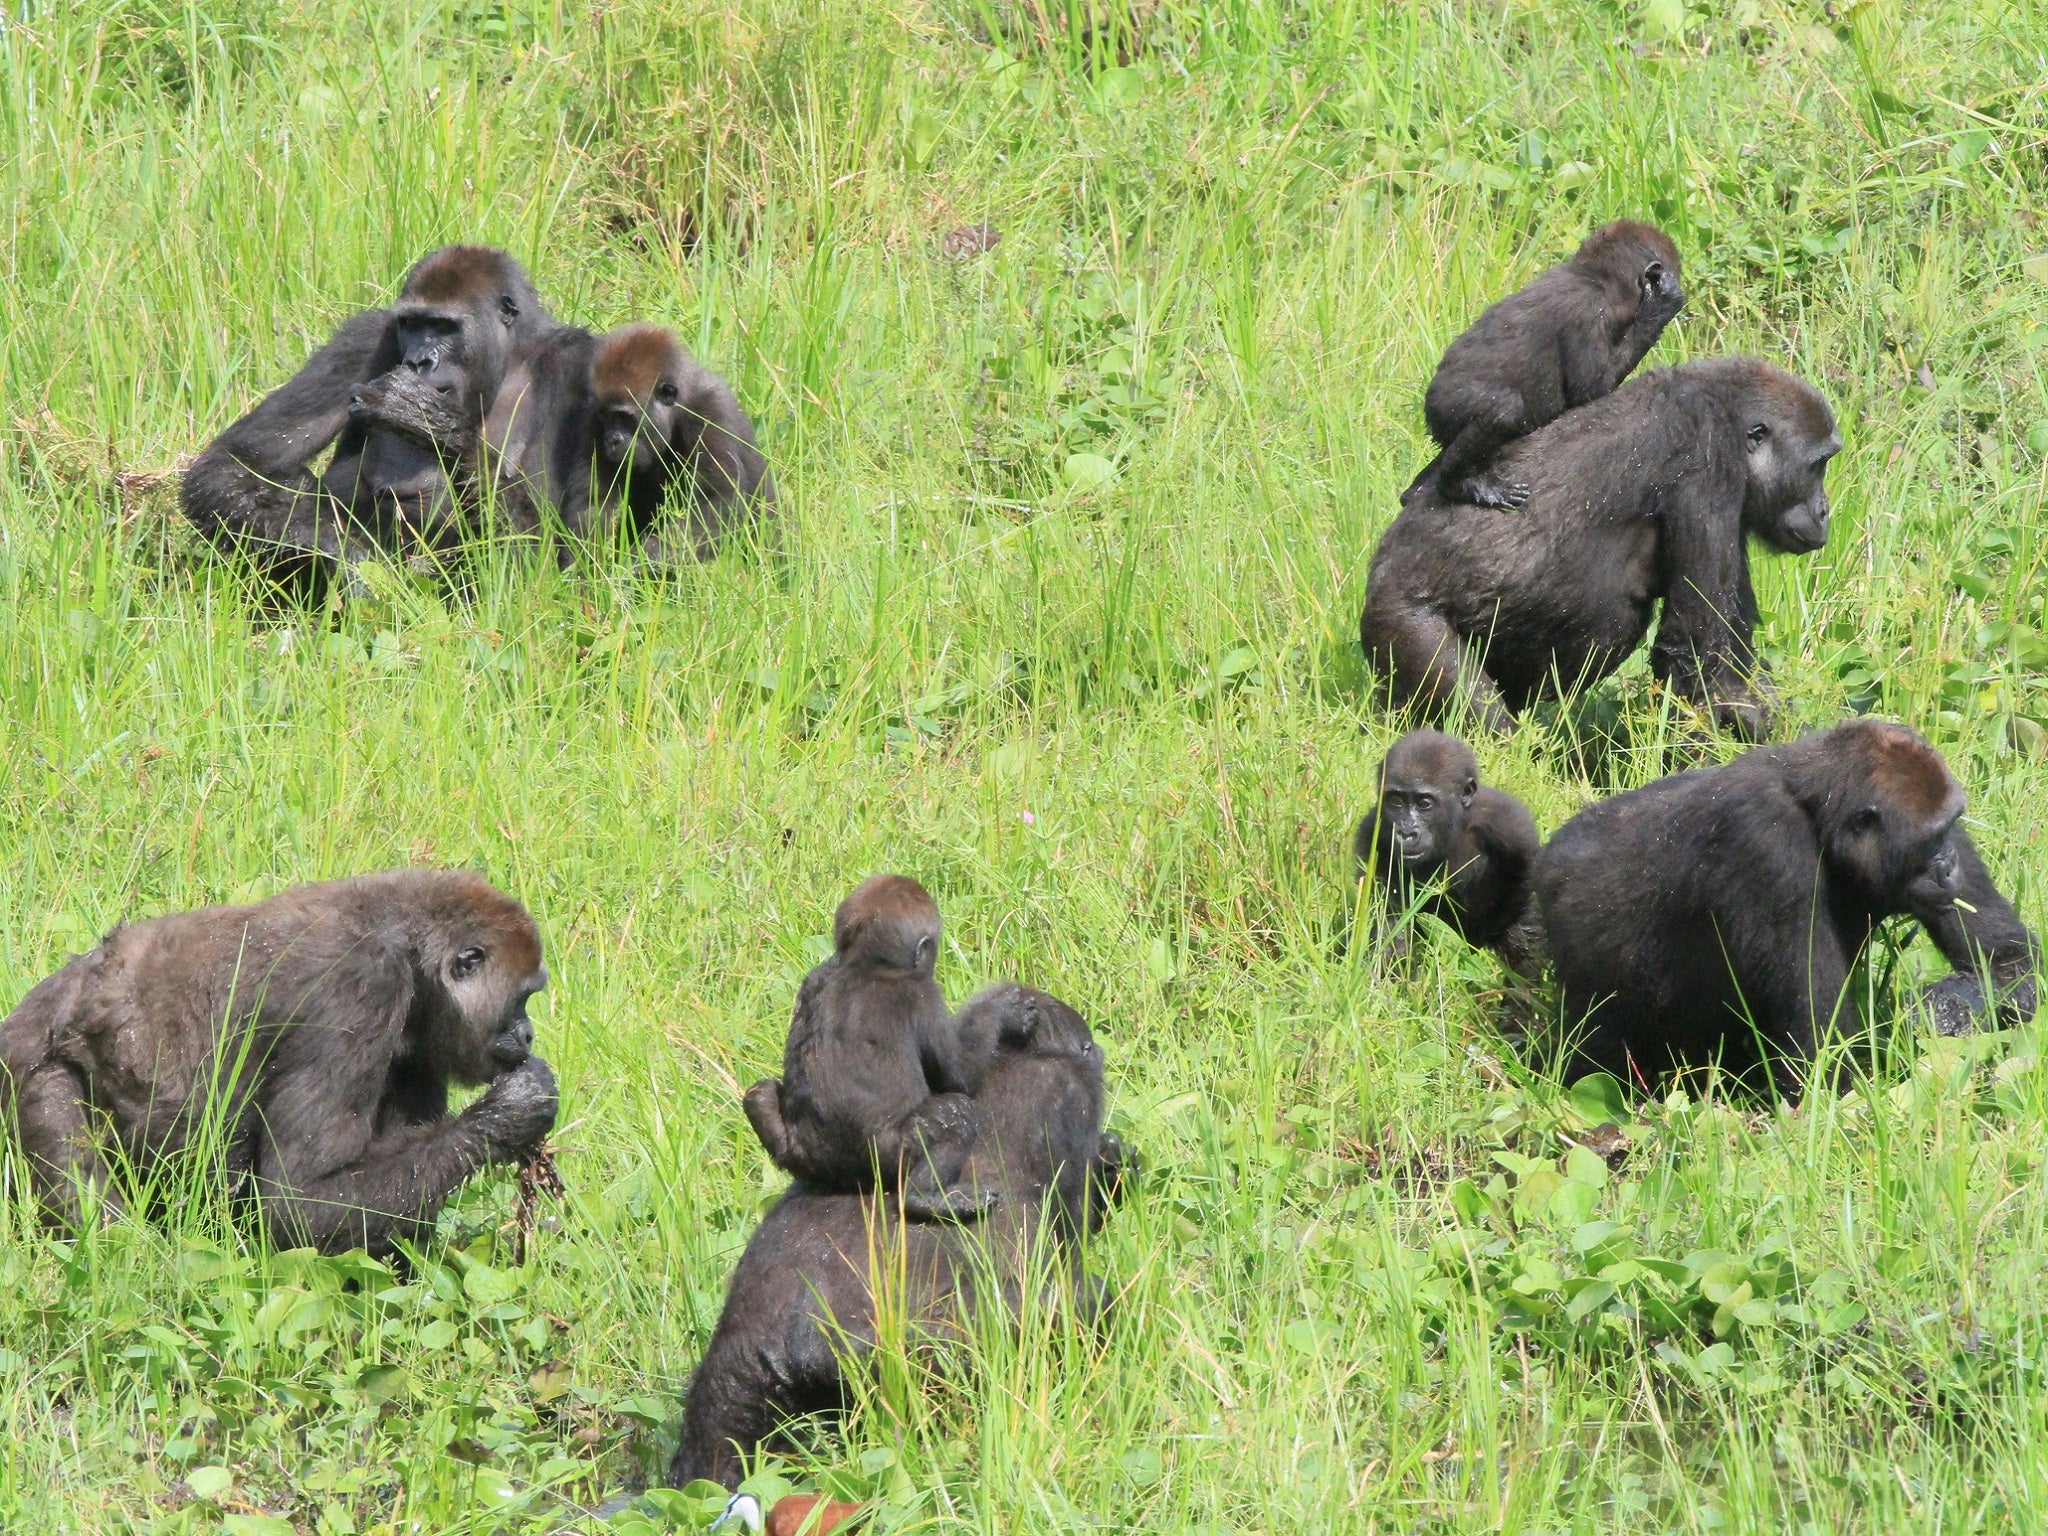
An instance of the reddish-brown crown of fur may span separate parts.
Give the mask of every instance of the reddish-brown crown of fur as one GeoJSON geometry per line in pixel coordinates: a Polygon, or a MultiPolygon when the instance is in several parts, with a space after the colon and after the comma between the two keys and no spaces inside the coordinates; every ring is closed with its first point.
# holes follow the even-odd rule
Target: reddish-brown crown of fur
{"type": "Polygon", "coordinates": [[[523,904],[495,888],[481,875],[471,870],[421,871],[427,877],[431,890],[429,917],[440,925],[454,947],[480,940],[494,962],[514,975],[526,976],[539,968],[542,958],[542,939],[536,923],[523,904]]]}
{"type": "Polygon", "coordinates": [[[901,875],[881,874],[864,881],[841,903],[835,915],[835,947],[843,956],[866,933],[885,928],[914,929],[928,927],[936,932],[940,920],[935,901],[918,881],[901,875]]]}
{"type": "Polygon", "coordinates": [[[1662,262],[1675,276],[1682,275],[1680,255],[1673,241],[1655,225],[1633,220],[1616,220],[1603,225],[1587,237],[1572,259],[1574,264],[1602,271],[1618,258],[1627,268],[1631,279],[1652,261],[1662,262]]]}
{"type": "Polygon", "coordinates": [[[662,327],[646,323],[620,328],[601,339],[593,356],[591,368],[592,391],[601,399],[612,402],[628,399],[644,400],[665,377],[671,377],[682,351],[670,332],[662,327]]]}
{"type": "Polygon", "coordinates": [[[1965,795],[1938,752],[1909,728],[1892,723],[1868,720],[1848,722],[1832,733],[1843,740],[1843,745],[1859,756],[1873,793],[1894,807],[1932,825],[1951,821],[1963,808],[1965,795]]]}
{"type": "Polygon", "coordinates": [[[408,275],[402,292],[405,298],[433,303],[451,303],[475,297],[479,293],[525,285],[525,274],[514,259],[497,248],[473,245],[451,245],[434,251],[416,263],[408,275]]]}

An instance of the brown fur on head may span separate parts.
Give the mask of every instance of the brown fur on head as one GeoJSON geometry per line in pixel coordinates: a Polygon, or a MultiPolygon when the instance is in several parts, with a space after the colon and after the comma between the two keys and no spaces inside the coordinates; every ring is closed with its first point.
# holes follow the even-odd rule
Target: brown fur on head
{"type": "Polygon", "coordinates": [[[1936,751],[1908,727],[1861,718],[1806,737],[1785,750],[1795,791],[1812,819],[1833,877],[1846,881],[1876,911],[1903,911],[1909,905],[1909,890],[1952,890],[1957,864],[1952,831],[1965,806],[1965,795],[1936,751]]]}
{"type": "Polygon", "coordinates": [[[458,1082],[484,1084],[525,1059],[534,1038],[525,1007],[531,995],[545,988],[548,979],[538,926],[523,904],[499,891],[475,871],[411,870],[385,877],[395,885],[394,898],[405,903],[421,1000],[435,1019],[427,1034],[436,1065],[458,1082]]]}
{"type": "Polygon", "coordinates": [[[1871,794],[1930,826],[1945,826],[1959,816],[1965,805],[1965,793],[1948,770],[1940,753],[1908,727],[1890,722],[1865,719],[1844,723],[1827,734],[1842,751],[1858,758],[1871,794]]]}
{"type": "Polygon", "coordinates": [[[459,244],[441,247],[419,260],[409,271],[401,291],[401,299],[432,305],[470,304],[481,296],[509,296],[520,302],[535,294],[530,279],[520,264],[505,251],[486,246],[459,244]]]}
{"type": "Polygon", "coordinates": [[[680,388],[688,358],[669,330],[653,324],[635,324],[611,332],[599,341],[591,363],[591,387],[601,404],[644,404],[663,381],[680,388]]]}
{"type": "Polygon", "coordinates": [[[596,415],[596,448],[601,459],[615,473],[623,469],[639,475],[666,475],[681,462],[680,447],[701,424],[693,409],[696,366],[669,331],[655,325],[631,325],[602,337],[591,360],[590,382],[596,415]]]}
{"type": "Polygon", "coordinates": [[[835,949],[842,963],[871,964],[928,975],[935,964],[941,929],[939,912],[930,894],[915,879],[883,873],[869,878],[845,898],[835,913],[835,949]]]}

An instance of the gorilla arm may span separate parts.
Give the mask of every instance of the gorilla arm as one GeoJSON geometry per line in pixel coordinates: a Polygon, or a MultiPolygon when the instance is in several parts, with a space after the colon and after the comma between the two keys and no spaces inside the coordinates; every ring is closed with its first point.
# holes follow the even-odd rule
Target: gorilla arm
{"type": "Polygon", "coordinates": [[[368,545],[343,522],[333,502],[322,494],[308,466],[349,424],[349,384],[386,371],[396,359],[385,355],[390,312],[373,309],[350,318],[301,370],[220,435],[194,461],[182,480],[181,499],[186,515],[207,539],[263,545],[267,560],[286,553],[341,562],[370,553],[368,545]]]}
{"type": "Polygon", "coordinates": [[[1542,840],[1528,809],[1517,798],[1482,784],[1466,814],[1466,834],[1480,856],[1455,877],[1455,893],[1468,930],[1482,943],[1514,922],[1528,899],[1530,871],[1542,840]]]}
{"type": "Polygon", "coordinates": [[[1916,904],[1912,913],[1957,973],[1932,984],[1922,993],[1943,1033],[1961,1033],[1973,1026],[1985,1003],[1980,978],[1989,978],[2001,1027],[2026,1022],[2035,1014],[2039,944],[1995,885],[1983,860],[1959,823],[1950,834],[1959,861],[1959,898],[1916,904]]]}
{"type": "MultiPolygon", "coordinates": [[[[1703,465],[1677,475],[1660,493],[1657,559],[1662,573],[1662,607],[1651,655],[1653,674],[1679,695],[1710,709],[1716,725],[1750,741],[1762,741],[1768,733],[1769,709],[1752,687],[1756,661],[1752,638],[1756,605],[1749,578],[1741,514],[1745,486],[1743,465],[1735,460],[1727,466],[1703,465]]],[[[1712,429],[1702,436],[1712,445],[1712,429]]]]}
{"type": "Polygon", "coordinates": [[[283,1030],[257,1111],[256,1199],[266,1230],[279,1246],[306,1244],[330,1253],[358,1245],[377,1255],[428,1230],[442,1205],[468,1177],[493,1162],[514,1159],[536,1148],[554,1122],[556,1098],[552,1073],[537,1056],[498,1078],[478,1100],[453,1119],[421,1119],[416,1086],[387,1107],[414,994],[411,965],[389,949],[346,959],[304,998],[283,1030]],[[376,999],[377,1012],[365,1012],[364,999],[376,999]]]}

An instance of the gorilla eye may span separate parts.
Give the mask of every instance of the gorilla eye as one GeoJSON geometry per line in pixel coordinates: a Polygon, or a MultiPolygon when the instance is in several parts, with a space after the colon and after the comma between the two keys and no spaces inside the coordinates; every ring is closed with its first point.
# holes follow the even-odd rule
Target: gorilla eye
{"type": "Polygon", "coordinates": [[[1874,806],[1865,806],[1857,811],[1849,820],[1849,829],[1855,832],[1864,833],[1875,831],[1881,823],[1880,811],[1874,806]]]}
{"type": "Polygon", "coordinates": [[[1424,793],[1415,795],[1415,805],[1420,810],[1426,812],[1434,808],[1435,802],[1435,796],[1424,793]]]}
{"type": "Polygon", "coordinates": [[[1757,423],[1748,428],[1747,439],[1749,446],[1753,449],[1762,443],[1769,435],[1768,425],[1764,423],[1757,423]]]}
{"type": "Polygon", "coordinates": [[[478,946],[470,946],[458,953],[450,965],[450,976],[455,979],[466,978],[482,966],[487,957],[485,949],[478,946]]]}

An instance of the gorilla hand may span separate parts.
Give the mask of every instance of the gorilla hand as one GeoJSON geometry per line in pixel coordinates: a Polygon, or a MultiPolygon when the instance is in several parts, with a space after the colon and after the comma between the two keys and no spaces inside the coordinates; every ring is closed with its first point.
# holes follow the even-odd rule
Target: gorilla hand
{"type": "Polygon", "coordinates": [[[779,1167],[783,1166],[787,1150],[787,1131],[780,1110],[781,1082],[773,1078],[760,1080],[747,1089],[743,1097],[743,1109],[760,1143],[779,1167]]]}
{"type": "Polygon", "coordinates": [[[1926,1010],[1938,1035],[1953,1037],[1974,1033],[1978,1027],[1978,1020],[1984,1010],[1983,994],[1976,977],[1957,972],[1922,988],[1918,1002],[1926,1010]]]}
{"type": "Polygon", "coordinates": [[[353,387],[347,408],[352,422],[387,430],[406,440],[450,459],[464,456],[474,450],[478,439],[478,422],[464,410],[460,394],[437,388],[425,375],[403,366],[353,387]]]}
{"type": "Polygon", "coordinates": [[[478,1100],[463,1112],[464,1119],[473,1119],[487,1137],[494,1157],[504,1160],[521,1160],[538,1149],[555,1123],[560,1104],[554,1075],[546,1062],[538,1056],[529,1056],[518,1066],[498,1077],[478,1100]]]}

